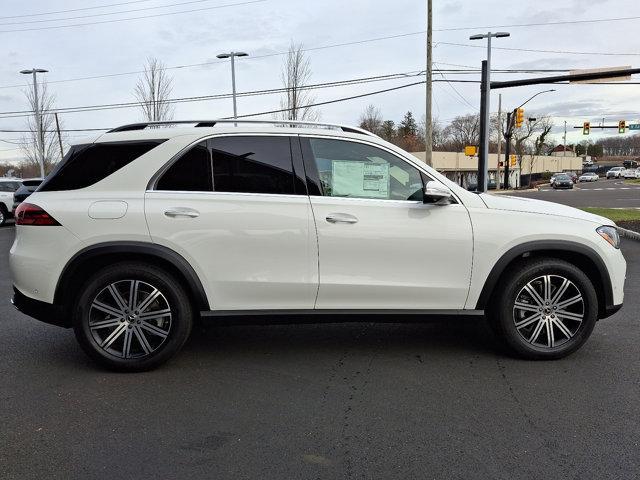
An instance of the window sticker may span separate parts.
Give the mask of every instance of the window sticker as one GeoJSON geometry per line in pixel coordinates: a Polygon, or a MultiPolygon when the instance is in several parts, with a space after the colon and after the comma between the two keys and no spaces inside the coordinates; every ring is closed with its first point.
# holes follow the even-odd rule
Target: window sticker
{"type": "Polygon", "coordinates": [[[389,163],[377,163],[365,162],[343,161],[332,161],[332,196],[343,197],[356,197],[388,199],[390,182],[389,163]]]}

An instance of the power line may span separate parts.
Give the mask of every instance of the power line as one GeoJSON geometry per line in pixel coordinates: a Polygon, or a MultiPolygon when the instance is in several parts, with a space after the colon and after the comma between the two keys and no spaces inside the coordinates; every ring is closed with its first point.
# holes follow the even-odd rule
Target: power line
{"type": "Polygon", "coordinates": [[[158,9],[175,7],[185,5],[201,3],[213,1],[214,0],[191,0],[183,2],[134,9],[124,10],[113,12],[108,12],[70,17],[62,18],[46,19],[11,22],[0,23],[0,26],[9,25],[20,25],[42,23],[60,22],[65,21],[81,19],[118,15],[158,9]]]}
{"type": "MultiPolygon", "coordinates": [[[[310,104],[305,106],[307,108],[327,105],[341,102],[376,95],[411,87],[425,84],[426,80],[404,85],[362,94],[346,97],[344,97],[332,100],[310,104]]],[[[277,109],[279,110],[274,110],[238,116],[238,118],[245,118],[286,112],[294,109],[277,109]]]]}
{"type": "Polygon", "coordinates": [[[23,29],[0,30],[0,33],[8,33],[45,30],[69,28],[73,27],[106,24],[161,17],[173,15],[198,12],[231,7],[236,6],[241,6],[265,2],[269,0],[250,0],[250,1],[206,7],[195,9],[172,12],[153,14],[135,17],[131,17],[120,19],[115,19],[73,24],[41,27],[34,27],[23,29]]]}
{"type": "MultiPolygon", "coordinates": [[[[354,45],[363,44],[380,41],[394,39],[423,34],[424,32],[409,33],[385,36],[349,42],[345,42],[321,46],[302,49],[303,52],[308,52],[354,45]]],[[[50,84],[57,83],[63,83],[76,81],[97,79],[139,74],[145,73],[143,69],[138,71],[122,72],[108,74],[49,81],[50,84]]],[[[208,66],[228,63],[225,61],[211,61],[192,64],[187,64],[165,67],[161,70],[174,70],[188,68],[208,66]]],[[[268,54],[250,56],[243,59],[243,61],[250,61],[278,56],[287,55],[290,51],[286,51],[276,52],[268,54]]],[[[30,85],[22,84],[16,85],[0,86],[0,88],[19,88],[30,87],[30,85]]]]}
{"type": "MultiPolygon", "coordinates": [[[[557,50],[527,49],[526,48],[496,47],[492,46],[492,49],[510,51],[526,52],[541,53],[558,54],[581,55],[613,56],[640,56],[640,53],[633,53],[629,52],[625,53],[603,52],[569,51],[557,50]]],[[[437,42],[438,44],[463,47],[476,48],[486,48],[485,46],[479,45],[449,42],[437,42]]]]}
{"type": "MultiPolygon", "coordinates": [[[[327,105],[366,97],[403,89],[419,85],[425,84],[426,80],[420,81],[398,86],[366,93],[320,102],[317,102],[306,106],[308,107],[314,107],[327,105]]],[[[242,115],[237,118],[245,118],[280,113],[292,110],[293,109],[278,109],[274,110],[266,111],[243,115],[242,115]]],[[[109,130],[114,127],[110,127],[102,129],[77,129],[72,131],[94,130],[109,130]]],[[[0,130],[1,131],[21,132],[18,130],[0,130]]],[[[460,82],[479,83],[475,81],[466,81],[463,80],[460,82]]],[[[434,80],[434,82],[440,82],[445,80],[434,80]]],[[[65,131],[70,131],[72,130],[62,130],[65,131]]]]}
{"type": "Polygon", "coordinates": [[[465,103],[472,108],[476,110],[478,110],[478,108],[472,105],[454,86],[439,69],[436,68],[436,70],[442,77],[456,94],[458,97],[462,99],[464,103],[465,103]]]}
{"type": "MultiPolygon", "coordinates": [[[[380,75],[369,77],[351,79],[300,86],[300,89],[309,90],[338,87],[343,86],[349,86],[381,81],[395,80],[425,75],[423,71],[408,72],[380,75]]],[[[51,109],[49,113],[70,113],[111,109],[138,107],[141,103],[137,101],[116,103],[66,107],[51,109]]],[[[196,101],[217,100],[226,99],[231,97],[232,93],[226,93],[222,94],[194,96],[168,99],[166,103],[187,103],[196,101]]],[[[237,93],[238,97],[256,96],[283,93],[287,91],[286,87],[250,91],[237,93]]],[[[32,116],[32,110],[21,110],[19,111],[12,111],[0,112],[1,118],[11,118],[32,116]]]]}
{"type": "Polygon", "coordinates": [[[95,9],[107,8],[117,6],[141,3],[147,3],[150,1],[156,1],[154,0],[132,0],[132,1],[110,4],[89,7],[85,7],[65,10],[52,11],[39,13],[29,14],[25,14],[10,16],[1,16],[0,19],[5,19],[20,18],[42,16],[58,14],[63,13],[69,13],[73,12],[90,10],[95,9]]]}
{"type": "Polygon", "coordinates": [[[514,24],[490,25],[467,27],[453,27],[437,29],[434,29],[434,31],[442,32],[453,31],[476,30],[504,28],[526,27],[549,26],[583,24],[587,24],[607,22],[613,22],[635,20],[640,19],[640,16],[633,16],[629,17],[618,17],[612,18],[590,19],[582,20],[560,21],[514,24]]]}

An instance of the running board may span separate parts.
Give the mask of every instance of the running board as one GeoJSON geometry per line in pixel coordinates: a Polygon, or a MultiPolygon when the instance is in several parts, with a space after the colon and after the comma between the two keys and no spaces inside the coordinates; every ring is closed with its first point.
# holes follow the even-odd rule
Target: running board
{"type": "Polygon", "coordinates": [[[341,323],[360,322],[383,323],[416,323],[443,320],[453,320],[463,318],[484,318],[484,310],[379,310],[357,309],[319,309],[303,310],[237,310],[203,311],[199,313],[202,319],[216,318],[216,323],[243,324],[286,324],[309,323],[341,323]]]}

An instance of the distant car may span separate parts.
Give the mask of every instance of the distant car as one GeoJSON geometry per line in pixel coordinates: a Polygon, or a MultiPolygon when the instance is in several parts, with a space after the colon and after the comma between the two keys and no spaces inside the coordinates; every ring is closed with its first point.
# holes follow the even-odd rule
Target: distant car
{"type": "Polygon", "coordinates": [[[553,189],[573,189],[574,183],[569,175],[563,174],[565,175],[556,175],[554,181],[552,185],[553,189]]]}
{"type": "Polygon", "coordinates": [[[593,182],[598,181],[599,177],[596,173],[592,172],[587,172],[589,173],[585,173],[579,177],[579,182],[593,182]]]}
{"type": "Polygon", "coordinates": [[[606,176],[607,179],[614,178],[620,178],[620,177],[625,170],[626,170],[625,167],[614,167],[607,171],[606,176]]]}
{"type": "Polygon", "coordinates": [[[12,218],[13,214],[13,194],[22,184],[20,179],[16,178],[0,177],[0,226],[3,226],[9,218],[12,218]]]}
{"type": "Polygon", "coordinates": [[[550,185],[553,186],[558,176],[562,175],[562,173],[554,173],[550,178],[550,185]]]}
{"type": "Polygon", "coordinates": [[[28,197],[36,190],[43,180],[39,178],[34,178],[32,179],[26,179],[22,181],[22,185],[14,192],[13,199],[14,199],[13,206],[13,211],[28,197]]]}
{"type": "Polygon", "coordinates": [[[637,170],[636,168],[626,168],[622,174],[622,176],[626,179],[633,179],[637,178],[636,174],[637,170]]]}
{"type": "MultiPolygon", "coordinates": [[[[495,180],[491,179],[490,178],[487,182],[487,189],[490,190],[496,190],[497,186],[495,180]]],[[[468,187],[467,188],[468,191],[476,191],[477,189],[477,183],[469,183],[468,187]]]]}
{"type": "Polygon", "coordinates": [[[576,172],[566,172],[566,174],[570,177],[574,184],[578,182],[578,176],[576,172]]]}

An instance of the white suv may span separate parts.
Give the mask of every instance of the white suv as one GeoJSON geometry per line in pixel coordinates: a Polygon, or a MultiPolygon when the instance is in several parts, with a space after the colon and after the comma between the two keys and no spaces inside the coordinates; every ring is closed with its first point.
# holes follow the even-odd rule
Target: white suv
{"type": "Polygon", "coordinates": [[[4,225],[12,216],[14,201],[14,192],[23,185],[20,178],[0,177],[0,227],[4,225]]]}
{"type": "Polygon", "coordinates": [[[488,317],[493,328],[511,352],[531,359],[555,359],[575,351],[587,340],[597,320],[609,316],[622,306],[626,266],[615,224],[604,218],[556,204],[466,191],[404,151],[361,129],[325,124],[205,121],[126,125],[110,131],[91,144],[74,146],[57,168],[16,212],[17,232],[10,259],[16,308],[42,321],[72,328],[86,353],[104,365],[121,370],[145,370],[164,362],[182,348],[196,319],[286,322],[311,319],[381,321],[435,317],[488,317]]]}

